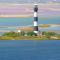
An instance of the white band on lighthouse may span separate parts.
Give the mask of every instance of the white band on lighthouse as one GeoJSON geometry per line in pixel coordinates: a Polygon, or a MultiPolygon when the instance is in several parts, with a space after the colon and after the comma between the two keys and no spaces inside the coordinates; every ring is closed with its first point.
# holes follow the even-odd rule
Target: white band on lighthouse
{"type": "Polygon", "coordinates": [[[34,17],[37,17],[38,16],[37,12],[34,12],[34,17]]]}
{"type": "Polygon", "coordinates": [[[38,31],[34,31],[34,33],[38,34],[38,31]]]}
{"type": "Polygon", "coordinates": [[[34,21],[34,26],[38,26],[38,25],[37,21],[34,21]]]}
{"type": "Polygon", "coordinates": [[[35,3],[34,5],[37,6],[35,5],[39,5],[35,3]]]}

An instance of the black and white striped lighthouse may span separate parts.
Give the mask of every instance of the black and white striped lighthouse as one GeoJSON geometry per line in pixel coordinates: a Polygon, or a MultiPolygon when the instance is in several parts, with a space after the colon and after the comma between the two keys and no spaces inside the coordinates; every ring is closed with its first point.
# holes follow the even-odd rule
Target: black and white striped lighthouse
{"type": "Polygon", "coordinates": [[[34,4],[34,34],[35,32],[38,36],[38,5],[36,4],[34,4]]]}

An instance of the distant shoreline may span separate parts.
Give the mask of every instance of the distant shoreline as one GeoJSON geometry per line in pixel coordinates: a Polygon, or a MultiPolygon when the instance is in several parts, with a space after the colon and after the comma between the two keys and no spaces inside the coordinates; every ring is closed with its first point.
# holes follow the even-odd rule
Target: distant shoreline
{"type": "MultiPolygon", "coordinates": [[[[6,28],[4,27],[8,28],[13,27],[11,28],[16,27],[30,27],[34,25],[28,25],[26,26],[0,26],[0,28],[6,28]]],[[[45,25],[49,25],[53,27],[54,26],[60,26],[60,24],[47,24],[45,25]]],[[[39,26],[44,25],[46,24],[39,24],[39,26]]]]}
{"type": "MultiPolygon", "coordinates": [[[[18,30],[25,31],[33,31],[33,26],[0,26],[0,28],[6,28],[8,30],[0,30],[0,32],[8,32],[13,31],[18,32],[18,30]],[[13,28],[13,29],[12,30],[12,28],[13,28]],[[10,30],[9,31],[9,29],[10,29],[10,30]]],[[[51,27],[59,26],[60,28],[60,24],[46,24],[47,25],[50,25],[46,27],[44,27],[44,26],[45,25],[45,24],[43,24],[41,24],[38,26],[42,28],[45,28],[46,30],[46,31],[50,31],[55,32],[60,34],[60,30],[53,30],[49,29],[51,30],[46,29],[46,28],[51,27]],[[43,25],[43,26],[43,27],[41,26],[40,26],[41,25],[43,25]]],[[[43,31],[42,29],[41,31],[43,31]]]]}
{"type": "Polygon", "coordinates": [[[33,15],[28,14],[30,15],[0,15],[0,18],[6,18],[4,17],[9,18],[11,18],[14,17],[12,18],[17,17],[23,18],[30,17],[33,15]]]}

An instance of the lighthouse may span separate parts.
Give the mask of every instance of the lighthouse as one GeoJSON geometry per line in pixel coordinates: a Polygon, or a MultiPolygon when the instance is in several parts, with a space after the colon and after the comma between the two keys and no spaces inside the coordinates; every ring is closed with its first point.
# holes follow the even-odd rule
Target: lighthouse
{"type": "Polygon", "coordinates": [[[38,4],[34,4],[34,34],[35,32],[38,36],[38,4]]]}

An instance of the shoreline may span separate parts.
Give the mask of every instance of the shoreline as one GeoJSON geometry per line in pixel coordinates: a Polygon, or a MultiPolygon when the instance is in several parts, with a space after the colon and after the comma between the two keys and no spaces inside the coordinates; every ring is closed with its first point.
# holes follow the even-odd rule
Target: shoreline
{"type": "MultiPolygon", "coordinates": [[[[3,40],[2,41],[59,41],[60,39],[51,39],[51,40],[48,39],[45,39],[45,40],[44,39],[43,40],[34,40],[33,38],[32,40],[28,40],[28,39],[22,40],[22,39],[19,39],[19,40],[18,39],[15,40],[15,39],[12,39],[12,40],[6,40],[6,39],[3,40]]],[[[1,41],[1,40],[0,41],[1,41]]]]}
{"type": "Polygon", "coordinates": [[[13,18],[17,17],[18,19],[18,17],[23,18],[27,18],[33,16],[29,14],[30,15],[0,15],[0,18],[13,18]]]}
{"type": "MultiPolygon", "coordinates": [[[[33,31],[33,26],[31,25],[27,25],[29,26],[0,26],[0,32],[7,32],[14,31],[18,32],[18,30],[25,31],[33,31]],[[3,30],[1,29],[5,28],[5,30],[3,30]]],[[[39,24],[39,28],[42,32],[45,28],[47,32],[48,31],[54,31],[59,32],[59,28],[58,30],[51,30],[53,29],[48,30],[47,28],[51,28],[60,27],[60,24],[46,24],[47,26],[46,28],[45,24],[39,24]],[[42,26],[41,27],[41,25],[42,25],[42,26]],[[42,29],[43,29],[43,30],[42,31],[42,29]]]]}
{"type": "MultiPolygon", "coordinates": [[[[7,28],[12,27],[30,27],[34,25],[28,25],[26,26],[0,26],[0,28],[7,27],[7,28]]],[[[60,26],[60,24],[47,24],[46,25],[55,26],[60,26]]],[[[39,27],[41,25],[45,25],[45,24],[39,24],[39,27]]]]}
{"type": "MultiPolygon", "coordinates": [[[[0,14],[0,18],[30,18],[31,17],[32,19],[33,15],[33,12],[29,14],[24,14],[26,13],[22,14],[4,14],[6,15],[2,14],[4,15],[0,14]]],[[[52,14],[54,15],[47,15],[49,16],[42,15],[38,15],[43,21],[43,19],[52,18],[56,18],[60,17],[60,14],[55,14],[57,15],[52,14]]]]}
{"type": "Polygon", "coordinates": [[[30,36],[26,36],[14,37],[10,37],[4,36],[0,36],[0,40],[38,40],[40,41],[44,40],[42,41],[47,40],[60,40],[60,38],[59,37],[55,37],[53,36],[50,38],[49,38],[42,36],[43,37],[37,36],[32,36],[34,37],[30,36]]]}

